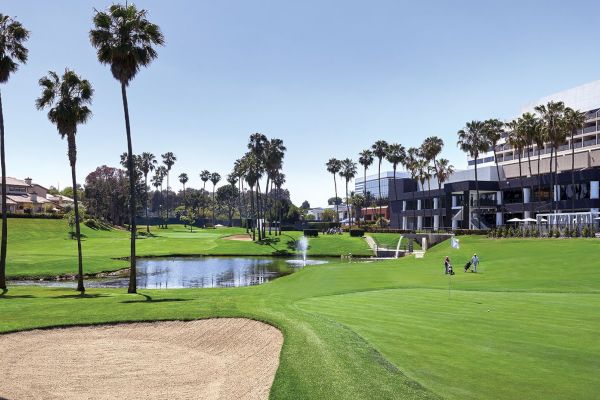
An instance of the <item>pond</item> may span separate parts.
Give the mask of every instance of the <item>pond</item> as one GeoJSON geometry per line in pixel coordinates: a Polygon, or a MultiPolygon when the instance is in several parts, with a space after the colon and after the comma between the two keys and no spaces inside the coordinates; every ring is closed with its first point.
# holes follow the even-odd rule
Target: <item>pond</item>
{"type": "MultiPolygon", "coordinates": [[[[138,289],[215,288],[249,286],[265,283],[279,277],[293,273],[297,268],[303,266],[296,260],[287,260],[282,258],[264,257],[190,257],[139,259],[137,263],[138,274],[137,279],[138,289]]],[[[99,287],[126,288],[128,284],[128,277],[119,277],[117,278],[86,279],[86,287],[99,287]]],[[[75,281],[22,281],[13,283],[53,286],[75,287],[75,281]]],[[[309,260],[309,264],[318,264],[327,262],[323,260],[309,260]]]]}

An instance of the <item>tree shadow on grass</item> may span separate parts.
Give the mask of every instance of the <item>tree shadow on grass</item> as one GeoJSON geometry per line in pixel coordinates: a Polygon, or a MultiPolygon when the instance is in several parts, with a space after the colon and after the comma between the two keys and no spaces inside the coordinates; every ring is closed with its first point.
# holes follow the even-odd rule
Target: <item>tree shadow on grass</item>
{"type": "Polygon", "coordinates": [[[175,298],[170,298],[154,299],[150,296],[146,294],[140,293],[137,294],[145,298],[144,300],[128,300],[122,301],[119,303],[126,304],[138,303],[140,304],[157,303],[168,302],[172,302],[189,301],[189,299],[175,298]]]}
{"type": "Polygon", "coordinates": [[[16,299],[29,299],[36,298],[36,296],[30,295],[8,295],[7,292],[2,292],[0,295],[0,300],[5,299],[5,300],[16,299]]]}
{"type": "Polygon", "coordinates": [[[109,296],[105,294],[101,294],[97,293],[98,294],[71,294],[65,295],[53,296],[53,298],[58,299],[69,299],[73,298],[74,299],[79,298],[83,299],[84,298],[89,298],[87,299],[96,298],[109,297],[109,296]]]}

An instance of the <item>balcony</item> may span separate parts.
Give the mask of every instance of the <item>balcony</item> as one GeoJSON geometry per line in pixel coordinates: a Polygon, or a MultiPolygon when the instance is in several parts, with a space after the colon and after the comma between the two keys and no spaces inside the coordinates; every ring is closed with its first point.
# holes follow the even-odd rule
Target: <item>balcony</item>
{"type": "Polygon", "coordinates": [[[595,125],[593,126],[591,126],[583,128],[583,133],[589,133],[596,132],[597,129],[595,125]]]}

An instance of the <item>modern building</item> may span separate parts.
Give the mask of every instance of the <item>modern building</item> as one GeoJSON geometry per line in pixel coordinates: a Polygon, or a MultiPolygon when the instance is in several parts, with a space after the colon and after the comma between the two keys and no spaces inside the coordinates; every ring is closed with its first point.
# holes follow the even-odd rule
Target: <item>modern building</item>
{"type": "MultiPolygon", "coordinates": [[[[355,185],[354,192],[358,194],[364,194],[366,186],[366,192],[374,199],[383,199],[394,198],[393,186],[394,180],[394,175],[393,171],[385,171],[381,173],[381,197],[380,195],[378,174],[371,175],[367,175],[365,180],[364,176],[356,177],[355,180],[355,185]]],[[[409,174],[403,171],[396,171],[396,179],[401,179],[408,178],[409,174]]]]}
{"type": "Polygon", "coordinates": [[[348,209],[349,207],[345,204],[340,204],[336,207],[335,205],[329,205],[325,207],[318,207],[312,208],[307,211],[307,215],[313,215],[315,221],[323,221],[323,214],[325,210],[331,210],[335,213],[337,208],[339,220],[343,222],[348,219],[348,209]]]}
{"type": "Polygon", "coordinates": [[[506,134],[496,148],[498,159],[498,169],[495,162],[493,151],[482,155],[477,164],[478,181],[475,180],[474,160],[468,160],[468,169],[458,171],[439,187],[435,179],[430,183],[433,189],[421,188],[413,179],[402,178],[395,183],[400,190],[397,201],[391,200],[391,226],[403,229],[484,229],[506,224],[510,219],[534,219],[538,222],[569,224],[574,222],[587,224],[598,223],[600,204],[599,184],[600,180],[600,80],[545,97],[523,107],[521,111],[533,111],[535,106],[550,101],[563,101],[566,106],[583,111],[586,115],[585,127],[575,134],[572,142],[570,136],[558,149],[557,158],[556,181],[551,183],[550,164],[551,144],[539,148],[535,145],[529,151],[525,150],[520,154],[521,164],[519,169],[519,153],[506,142],[506,134]],[[574,154],[574,186],[572,180],[573,150],[574,154]],[[479,202],[475,200],[479,190],[479,202]]]}

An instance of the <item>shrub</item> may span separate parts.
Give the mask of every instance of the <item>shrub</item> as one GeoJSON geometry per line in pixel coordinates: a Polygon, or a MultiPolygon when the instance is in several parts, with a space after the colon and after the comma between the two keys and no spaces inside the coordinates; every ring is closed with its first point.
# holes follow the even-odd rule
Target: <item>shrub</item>
{"type": "Polygon", "coordinates": [[[351,229],[350,232],[350,236],[353,237],[363,237],[365,232],[363,229],[351,229]]]}
{"type": "Polygon", "coordinates": [[[319,231],[318,229],[304,229],[303,231],[303,235],[307,237],[318,237],[319,231]]]}

